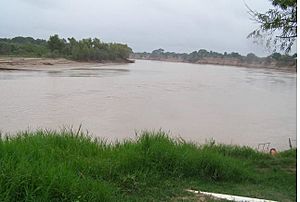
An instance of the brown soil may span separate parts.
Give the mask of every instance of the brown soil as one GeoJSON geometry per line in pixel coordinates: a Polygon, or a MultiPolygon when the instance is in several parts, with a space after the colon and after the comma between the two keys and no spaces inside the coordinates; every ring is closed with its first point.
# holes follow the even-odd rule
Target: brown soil
{"type": "Polygon", "coordinates": [[[122,62],[79,62],[65,59],[61,58],[57,59],[41,58],[33,58],[13,57],[1,57],[0,60],[0,70],[32,70],[43,70],[64,69],[69,69],[81,67],[95,67],[111,65],[115,65],[127,63],[126,61],[122,62]]]}
{"type": "Polygon", "coordinates": [[[238,67],[255,68],[268,69],[272,69],[285,72],[297,72],[297,70],[296,66],[288,66],[286,67],[278,66],[274,63],[267,64],[261,63],[250,63],[242,62],[236,59],[232,59],[212,58],[204,58],[195,62],[188,62],[181,60],[183,59],[169,58],[153,58],[149,57],[145,58],[136,57],[132,57],[132,59],[151,60],[163,61],[170,62],[179,62],[197,64],[213,65],[232,66],[238,67]]]}

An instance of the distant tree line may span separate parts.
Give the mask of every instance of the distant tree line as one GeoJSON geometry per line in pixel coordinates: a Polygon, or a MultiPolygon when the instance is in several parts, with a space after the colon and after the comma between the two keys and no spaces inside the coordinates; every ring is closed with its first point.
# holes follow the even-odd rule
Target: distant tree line
{"type": "Polygon", "coordinates": [[[274,53],[266,57],[257,57],[254,53],[250,53],[244,56],[236,52],[226,53],[228,52],[220,53],[203,49],[189,53],[185,53],[165,52],[162,48],[155,50],[150,53],[145,52],[141,53],[135,53],[130,56],[136,59],[145,59],[162,60],[177,61],[182,62],[197,63],[201,63],[208,60],[215,61],[234,61],[238,62],[242,64],[263,64],[267,65],[272,63],[278,66],[296,66],[297,54],[291,55],[286,54],[274,53]]]}
{"type": "Polygon", "coordinates": [[[132,49],[125,44],[115,43],[105,43],[101,41],[97,38],[92,39],[90,38],[79,40],[74,39],[76,38],[66,38],[68,39],[61,38],[57,35],[52,35],[54,36],[50,36],[49,40],[35,39],[31,37],[17,37],[10,39],[4,38],[0,38],[0,55],[20,56],[37,57],[53,57],[51,58],[63,57],[69,59],[80,61],[105,61],[126,60],[132,52],[132,49]]]}

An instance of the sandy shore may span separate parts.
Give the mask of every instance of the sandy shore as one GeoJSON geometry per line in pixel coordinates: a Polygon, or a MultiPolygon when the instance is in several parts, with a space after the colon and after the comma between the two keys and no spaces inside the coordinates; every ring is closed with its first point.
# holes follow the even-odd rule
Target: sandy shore
{"type": "Polygon", "coordinates": [[[109,66],[113,65],[128,64],[124,62],[102,62],[104,63],[98,62],[79,62],[65,59],[61,58],[60,59],[40,58],[33,58],[11,57],[0,57],[0,70],[37,70],[41,71],[44,70],[50,70],[71,69],[81,67],[94,67],[109,66]]]}

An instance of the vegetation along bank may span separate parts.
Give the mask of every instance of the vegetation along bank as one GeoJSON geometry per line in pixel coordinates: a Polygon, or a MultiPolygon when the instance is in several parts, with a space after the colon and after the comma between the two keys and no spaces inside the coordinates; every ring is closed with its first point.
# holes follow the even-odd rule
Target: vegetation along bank
{"type": "Polygon", "coordinates": [[[64,58],[72,60],[81,61],[108,62],[130,62],[128,59],[130,53],[132,53],[132,49],[125,44],[115,43],[106,43],[101,41],[97,38],[92,39],[90,38],[78,40],[72,37],[67,39],[61,38],[57,35],[53,35],[55,36],[50,36],[49,40],[38,39],[34,39],[31,37],[16,37],[11,39],[5,38],[0,38],[0,56],[34,57],[59,58],[64,58]]]}
{"type": "MultiPolygon", "coordinates": [[[[200,201],[201,196],[187,192],[186,189],[191,189],[204,191],[253,197],[282,201],[296,201],[296,150],[290,150],[278,153],[274,156],[245,147],[228,145],[219,145],[212,142],[204,145],[199,145],[179,139],[173,139],[163,132],[143,132],[135,140],[127,140],[112,144],[105,141],[89,137],[80,132],[64,131],[59,132],[42,130],[35,132],[22,132],[17,135],[8,137],[2,137],[0,141],[0,201],[7,201],[140,201],[200,201]]],[[[208,198],[207,201],[215,201],[208,198]]]]}
{"type": "Polygon", "coordinates": [[[199,64],[227,65],[234,66],[248,67],[257,68],[265,68],[278,69],[292,71],[296,71],[297,61],[297,54],[289,55],[285,54],[283,55],[279,53],[274,53],[266,57],[259,57],[252,53],[250,53],[245,56],[243,56],[236,52],[228,53],[227,52],[221,53],[210,51],[203,49],[189,53],[184,53],[166,52],[162,49],[158,49],[149,53],[145,52],[141,53],[135,53],[131,54],[131,58],[136,59],[158,60],[162,61],[179,62],[183,62],[199,64]]]}

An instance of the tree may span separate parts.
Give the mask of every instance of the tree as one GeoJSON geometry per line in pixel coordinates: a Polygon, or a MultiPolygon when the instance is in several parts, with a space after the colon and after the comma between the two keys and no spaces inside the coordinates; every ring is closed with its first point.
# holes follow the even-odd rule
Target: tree
{"type": "Polygon", "coordinates": [[[154,55],[160,55],[164,53],[164,49],[160,48],[156,50],[153,50],[152,53],[154,55]]]}
{"type": "Polygon", "coordinates": [[[252,19],[260,24],[259,28],[254,31],[248,35],[248,38],[254,38],[262,42],[265,42],[266,47],[274,47],[274,53],[279,45],[279,49],[285,51],[286,53],[290,52],[293,45],[297,38],[297,0],[269,0],[272,2],[273,8],[269,9],[266,13],[260,13],[256,11],[251,9],[247,6],[249,10],[249,13],[252,19]]]}
{"type": "Polygon", "coordinates": [[[61,39],[60,39],[58,35],[53,35],[55,36],[50,36],[50,37],[47,43],[49,48],[52,52],[56,51],[60,53],[62,53],[63,49],[65,46],[65,40],[61,39]]]}
{"type": "Polygon", "coordinates": [[[209,55],[209,52],[208,51],[204,49],[201,49],[198,51],[198,55],[201,57],[205,57],[209,55]]]}
{"type": "Polygon", "coordinates": [[[253,53],[248,53],[245,58],[246,62],[251,63],[255,61],[258,61],[260,59],[253,53]]]}
{"type": "Polygon", "coordinates": [[[281,54],[280,53],[276,53],[276,52],[272,54],[271,53],[270,57],[276,60],[279,60],[281,58],[281,54]]]}

